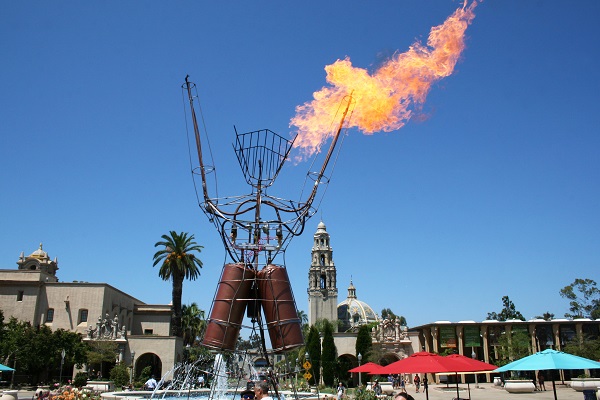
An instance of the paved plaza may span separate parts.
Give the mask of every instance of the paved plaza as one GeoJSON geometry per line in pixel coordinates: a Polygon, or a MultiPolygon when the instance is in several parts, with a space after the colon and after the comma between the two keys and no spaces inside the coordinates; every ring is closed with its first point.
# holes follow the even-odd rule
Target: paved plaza
{"type": "MultiPolygon", "coordinates": [[[[479,384],[479,388],[475,388],[474,384],[470,384],[470,398],[467,384],[459,384],[459,393],[461,399],[483,400],[553,400],[552,382],[546,382],[547,391],[538,391],[531,393],[508,393],[502,388],[489,383],[479,384]]],[[[445,385],[430,385],[429,392],[429,400],[451,400],[456,398],[456,386],[452,386],[448,387],[445,385]]],[[[558,400],[584,400],[584,396],[582,392],[578,392],[564,385],[557,385],[557,396],[558,400]]],[[[416,400],[426,400],[426,395],[423,391],[416,393],[412,385],[406,389],[416,400]]],[[[29,400],[33,399],[34,391],[23,391],[18,392],[19,400],[29,400]]],[[[335,397],[329,395],[327,399],[335,399],[335,397]]]]}
{"type": "MultiPolygon", "coordinates": [[[[501,387],[495,386],[491,383],[487,383],[479,384],[479,388],[475,388],[475,384],[470,384],[470,397],[467,384],[460,384],[459,389],[460,399],[485,400],[554,400],[554,395],[552,389],[552,382],[546,382],[547,391],[538,391],[531,393],[508,393],[501,387]]],[[[429,400],[451,400],[456,397],[456,385],[448,387],[444,384],[442,385],[430,385],[429,390],[429,400]]],[[[582,392],[578,392],[564,385],[557,385],[556,390],[558,400],[583,400],[584,396],[582,392]]],[[[413,386],[406,389],[416,400],[426,400],[426,394],[422,392],[415,393],[413,386]]]]}

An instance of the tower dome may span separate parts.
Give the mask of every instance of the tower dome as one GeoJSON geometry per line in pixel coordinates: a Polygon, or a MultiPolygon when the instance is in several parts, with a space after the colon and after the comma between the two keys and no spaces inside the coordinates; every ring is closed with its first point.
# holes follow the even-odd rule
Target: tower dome
{"type": "Polygon", "coordinates": [[[41,260],[48,261],[49,260],[48,253],[43,250],[43,245],[44,244],[40,243],[39,247],[36,251],[32,252],[29,256],[29,258],[33,258],[41,260]]]}
{"type": "Polygon", "coordinates": [[[348,297],[337,306],[338,315],[338,319],[341,323],[340,331],[356,330],[359,326],[378,321],[377,313],[366,303],[357,299],[356,290],[351,280],[348,290],[348,297]]]}
{"type": "Polygon", "coordinates": [[[57,282],[56,273],[58,269],[58,259],[51,260],[47,252],[43,250],[43,244],[40,242],[39,248],[26,257],[22,251],[17,264],[19,270],[40,271],[45,274],[47,274],[47,278],[57,282]]]}
{"type": "Polygon", "coordinates": [[[326,234],[326,226],[323,221],[320,221],[317,227],[317,233],[325,232],[326,234]]]}

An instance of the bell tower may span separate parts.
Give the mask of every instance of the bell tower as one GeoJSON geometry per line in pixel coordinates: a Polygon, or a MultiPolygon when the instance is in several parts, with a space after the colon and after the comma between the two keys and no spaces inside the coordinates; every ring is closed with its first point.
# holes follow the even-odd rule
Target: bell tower
{"type": "Polygon", "coordinates": [[[318,225],[316,233],[314,235],[314,242],[312,250],[312,259],[308,276],[309,280],[308,291],[309,324],[313,324],[319,319],[325,318],[333,322],[337,321],[337,298],[338,294],[336,278],[336,270],[332,255],[333,250],[330,245],[330,237],[326,230],[325,224],[321,221],[318,225]]]}

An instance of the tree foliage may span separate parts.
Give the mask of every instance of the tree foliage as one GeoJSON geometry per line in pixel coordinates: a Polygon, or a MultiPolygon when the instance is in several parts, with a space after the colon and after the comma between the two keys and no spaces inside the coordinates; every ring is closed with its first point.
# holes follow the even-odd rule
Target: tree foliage
{"type": "Polygon", "coordinates": [[[338,368],[337,357],[337,350],[334,343],[333,331],[334,327],[328,320],[324,327],[323,334],[322,352],[321,359],[323,374],[323,381],[326,386],[334,386],[334,379],[338,368]]]}
{"type": "Polygon", "coordinates": [[[185,348],[187,361],[195,364],[198,368],[205,369],[212,367],[214,360],[214,355],[207,347],[198,344],[185,348]]]}
{"type": "Polygon", "coordinates": [[[30,322],[20,321],[12,316],[7,323],[2,323],[0,327],[1,336],[0,345],[0,359],[2,364],[12,366],[16,364],[20,374],[31,376],[33,383],[37,383],[40,379],[59,378],[46,375],[50,372],[58,370],[62,359],[61,352],[65,349],[65,368],[69,368],[74,365],[80,365],[84,363],[87,349],[79,334],[59,329],[53,332],[50,328],[45,325],[33,327],[30,322]]]}
{"type": "Polygon", "coordinates": [[[499,359],[495,361],[495,365],[501,366],[513,361],[524,357],[530,355],[531,343],[530,337],[525,331],[514,331],[509,334],[504,332],[498,339],[499,348],[498,349],[499,359]]]}
{"type": "Polygon", "coordinates": [[[33,375],[36,382],[39,378],[41,373],[50,365],[55,366],[59,364],[61,359],[60,350],[52,342],[52,332],[50,328],[45,325],[38,327],[32,327],[29,322],[18,322],[23,326],[17,330],[23,332],[24,336],[19,340],[18,359],[19,371],[25,369],[28,373],[33,375]]]}
{"type": "Polygon", "coordinates": [[[555,314],[548,311],[543,314],[544,315],[533,317],[536,319],[542,319],[546,321],[548,321],[552,320],[555,316],[555,314]]]}
{"type": "Polygon", "coordinates": [[[584,337],[582,338],[575,338],[571,341],[566,344],[562,349],[564,352],[593,360],[600,360],[600,338],[584,337]]]}
{"type": "Polygon", "coordinates": [[[501,313],[492,312],[488,314],[486,319],[489,320],[508,321],[506,320],[515,319],[525,321],[525,319],[521,313],[516,310],[514,303],[510,300],[508,296],[502,296],[503,309],[499,312],[501,313]]]}
{"type": "Polygon", "coordinates": [[[257,332],[251,332],[248,340],[242,339],[240,335],[235,348],[239,351],[244,351],[248,350],[261,349],[261,338],[257,332]]]}
{"type": "Polygon", "coordinates": [[[381,318],[384,319],[388,319],[393,320],[398,319],[399,323],[403,326],[407,326],[407,322],[405,317],[396,315],[390,308],[383,308],[381,312],[381,318]]]}
{"type": "Polygon", "coordinates": [[[309,381],[309,384],[314,385],[320,381],[320,370],[321,350],[321,346],[320,341],[319,332],[314,325],[310,327],[306,342],[306,350],[309,355],[309,360],[312,365],[312,370],[309,372],[313,375],[309,381]]]}
{"type": "Polygon", "coordinates": [[[89,341],[88,343],[90,350],[87,354],[87,360],[89,365],[98,366],[97,370],[101,371],[103,363],[115,363],[116,358],[118,350],[116,342],[110,341],[89,341]]]}
{"type": "Polygon", "coordinates": [[[302,325],[308,324],[308,315],[302,310],[298,310],[298,316],[300,320],[302,325]]]}
{"type": "Polygon", "coordinates": [[[182,337],[182,297],[183,283],[184,279],[195,280],[200,274],[200,268],[202,268],[202,261],[194,255],[194,252],[201,252],[203,246],[198,245],[194,240],[194,235],[189,235],[183,232],[179,233],[170,230],[170,236],[166,235],[162,235],[163,240],[155,243],[155,247],[164,247],[155,253],[153,257],[154,260],[153,267],[162,262],[159,272],[159,277],[166,281],[171,279],[172,283],[173,324],[172,329],[173,335],[182,337]]]}
{"type": "Polygon", "coordinates": [[[73,380],[73,386],[75,387],[80,388],[87,385],[88,375],[88,373],[82,371],[78,372],[77,372],[73,380]]]}
{"type": "Polygon", "coordinates": [[[122,362],[115,365],[110,371],[110,380],[114,382],[116,388],[126,386],[129,382],[129,372],[128,367],[122,362]]]}
{"type": "Polygon", "coordinates": [[[587,318],[596,319],[600,318],[600,289],[598,289],[595,281],[591,279],[575,279],[574,282],[560,290],[561,297],[566,298],[570,300],[569,307],[569,313],[565,313],[565,317],[570,318],[587,318]]]}
{"type": "Polygon", "coordinates": [[[360,353],[364,362],[370,361],[377,362],[377,361],[370,360],[372,349],[372,343],[371,332],[368,325],[362,325],[358,330],[356,342],[355,346],[356,352],[356,357],[360,353]]]}
{"type": "Polygon", "coordinates": [[[203,335],[207,325],[205,317],[205,311],[198,307],[197,303],[194,302],[189,305],[182,305],[182,327],[184,346],[188,345],[193,346],[203,335]]]}

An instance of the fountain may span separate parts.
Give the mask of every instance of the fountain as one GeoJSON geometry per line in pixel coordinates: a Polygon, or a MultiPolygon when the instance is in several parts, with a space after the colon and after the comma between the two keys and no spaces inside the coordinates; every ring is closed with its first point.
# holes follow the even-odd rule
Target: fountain
{"type": "Polygon", "coordinates": [[[214,361],[213,368],[214,373],[213,382],[211,386],[210,398],[219,400],[226,399],[226,393],[228,392],[227,375],[226,366],[222,354],[217,354],[214,361]]]}
{"type": "MultiPolygon", "coordinates": [[[[172,369],[162,376],[156,388],[152,391],[138,391],[106,392],[101,394],[102,400],[139,400],[143,399],[172,400],[192,399],[197,400],[239,400],[239,394],[246,389],[246,382],[237,381],[237,385],[228,381],[228,373],[225,359],[222,354],[216,354],[212,367],[204,371],[199,365],[205,364],[207,360],[199,360],[192,363],[186,362],[178,364],[172,369]],[[209,388],[197,388],[199,374],[205,374],[211,377],[209,388]]],[[[292,391],[278,391],[279,400],[287,400],[292,397],[296,399],[307,399],[313,397],[313,393],[303,393],[292,391]]],[[[255,381],[264,378],[251,364],[248,364],[251,379],[255,381]]],[[[270,396],[276,399],[276,395],[270,396]]]]}

